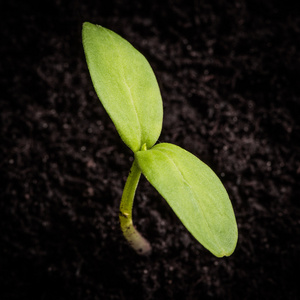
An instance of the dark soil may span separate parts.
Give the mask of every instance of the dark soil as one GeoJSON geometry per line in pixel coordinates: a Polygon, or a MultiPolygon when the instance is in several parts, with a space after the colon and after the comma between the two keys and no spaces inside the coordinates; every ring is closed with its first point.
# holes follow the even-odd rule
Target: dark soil
{"type": "Polygon", "coordinates": [[[1,1],[0,81],[1,85],[0,104],[1,125],[0,198],[0,265],[0,300],[38,299],[42,300],[137,299],[300,299],[299,284],[300,180],[300,6],[290,1],[245,0],[235,1],[160,0],[124,1],[12,1],[1,1]],[[157,76],[164,101],[164,123],[160,141],[174,143],[190,151],[212,167],[221,178],[229,193],[236,213],[239,230],[239,240],[235,253],[229,258],[216,258],[201,246],[186,230],[163,199],[143,177],[138,190],[134,210],[134,221],[137,227],[153,244],[153,254],[149,257],[138,257],[127,245],[119,229],[118,208],[123,187],[132,162],[132,154],[122,142],[95,94],[88,72],[81,43],[81,27],[83,20],[100,24],[115,31],[128,40],[147,57],[157,76]]]}

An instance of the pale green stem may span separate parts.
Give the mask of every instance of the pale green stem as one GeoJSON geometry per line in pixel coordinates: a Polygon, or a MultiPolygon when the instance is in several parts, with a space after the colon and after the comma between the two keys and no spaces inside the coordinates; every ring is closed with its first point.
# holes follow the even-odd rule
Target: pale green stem
{"type": "Polygon", "coordinates": [[[132,208],[134,200],[135,193],[139,180],[141,173],[136,161],[134,161],[130,171],[130,173],[127,179],[122,196],[120,207],[120,212],[119,216],[121,228],[124,236],[127,240],[133,249],[139,254],[143,255],[147,255],[151,253],[151,246],[147,240],[137,231],[133,224],[132,219],[132,208]]]}

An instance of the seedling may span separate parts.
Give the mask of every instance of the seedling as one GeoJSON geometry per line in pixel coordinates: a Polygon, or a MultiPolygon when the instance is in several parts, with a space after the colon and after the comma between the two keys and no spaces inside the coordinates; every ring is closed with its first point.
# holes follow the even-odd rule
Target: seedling
{"type": "Polygon", "coordinates": [[[127,41],[112,31],[103,27],[86,22],[83,24],[82,39],[87,63],[93,84],[100,101],[112,120],[122,140],[134,152],[134,160],[122,196],[119,215],[121,228],[125,237],[133,248],[140,254],[148,254],[152,251],[149,242],[141,236],[134,226],[132,220],[132,208],[136,189],[142,173],[168,203],[191,234],[206,248],[217,257],[228,256],[232,254],[236,246],[237,240],[237,225],[233,209],[226,190],[217,176],[208,166],[191,153],[179,147],[169,143],[159,143],[155,145],[161,132],[163,115],[162,101],[159,88],[154,73],[145,57],[139,52],[127,41]]]}

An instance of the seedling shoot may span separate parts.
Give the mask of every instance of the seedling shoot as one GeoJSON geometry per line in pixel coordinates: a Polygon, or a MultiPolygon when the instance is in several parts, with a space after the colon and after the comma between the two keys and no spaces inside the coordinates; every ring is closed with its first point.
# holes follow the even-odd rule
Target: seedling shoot
{"type": "Polygon", "coordinates": [[[84,50],[88,67],[95,90],[101,102],[114,124],[123,142],[133,151],[134,159],[121,199],[119,216],[121,228],[125,237],[134,250],[139,254],[146,255],[151,252],[151,244],[136,230],[132,220],[132,209],[136,190],[142,173],[167,202],[190,233],[208,250],[217,257],[228,256],[232,254],[236,246],[238,235],[236,220],[230,199],[223,185],[215,173],[204,163],[191,153],[178,146],[168,143],[157,143],[162,128],[163,112],[162,99],[155,75],[146,58],[127,41],[112,31],[101,26],[86,22],[83,24],[82,37],[84,50]]]}

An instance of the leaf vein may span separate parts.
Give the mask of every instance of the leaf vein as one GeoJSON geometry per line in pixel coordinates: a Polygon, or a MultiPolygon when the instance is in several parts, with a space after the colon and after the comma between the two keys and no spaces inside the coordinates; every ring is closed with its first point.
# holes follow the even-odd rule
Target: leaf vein
{"type": "MultiPolygon", "coordinates": [[[[141,134],[142,132],[141,127],[141,123],[139,117],[138,112],[132,93],[131,88],[127,82],[126,75],[125,77],[124,67],[121,57],[119,48],[117,47],[114,48],[117,50],[118,55],[118,59],[120,68],[120,72],[123,82],[127,89],[129,94],[129,98],[138,122],[140,141],[140,147],[142,144],[142,139],[141,134]]],[[[108,30],[108,34],[110,38],[114,41],[113,37],[112,37],[110,32],[108,30]]]]}
{"type": "MultiPolygon", "coordinates": [[[[201,215],[200,210],[200,208],[198,207],[201,206],[202,214],[206,223],[207,227],[211,233],[212,236],[215,236],[212,234],[213,232],[205,214],[203,208],[201,204],[201,200],[200,202],[196,200],[197,198],[192,188],[186,179],[184,175],[178,167],[170,156],[164,152],[158,149],[155,150],[160,152],[167,157],[170,162],[171,160],[171,162],[178,171],[184,183],[186,184],[192,195],[192,201],[193,205],[201,215]],[[197,204],[199,204],[200,205],[198,206],[197,204]]],[[[219,241],[214,238],[215,241],[218,245],[220,249],[223,249],[223,247],[221,247],[219,241]]]]}

